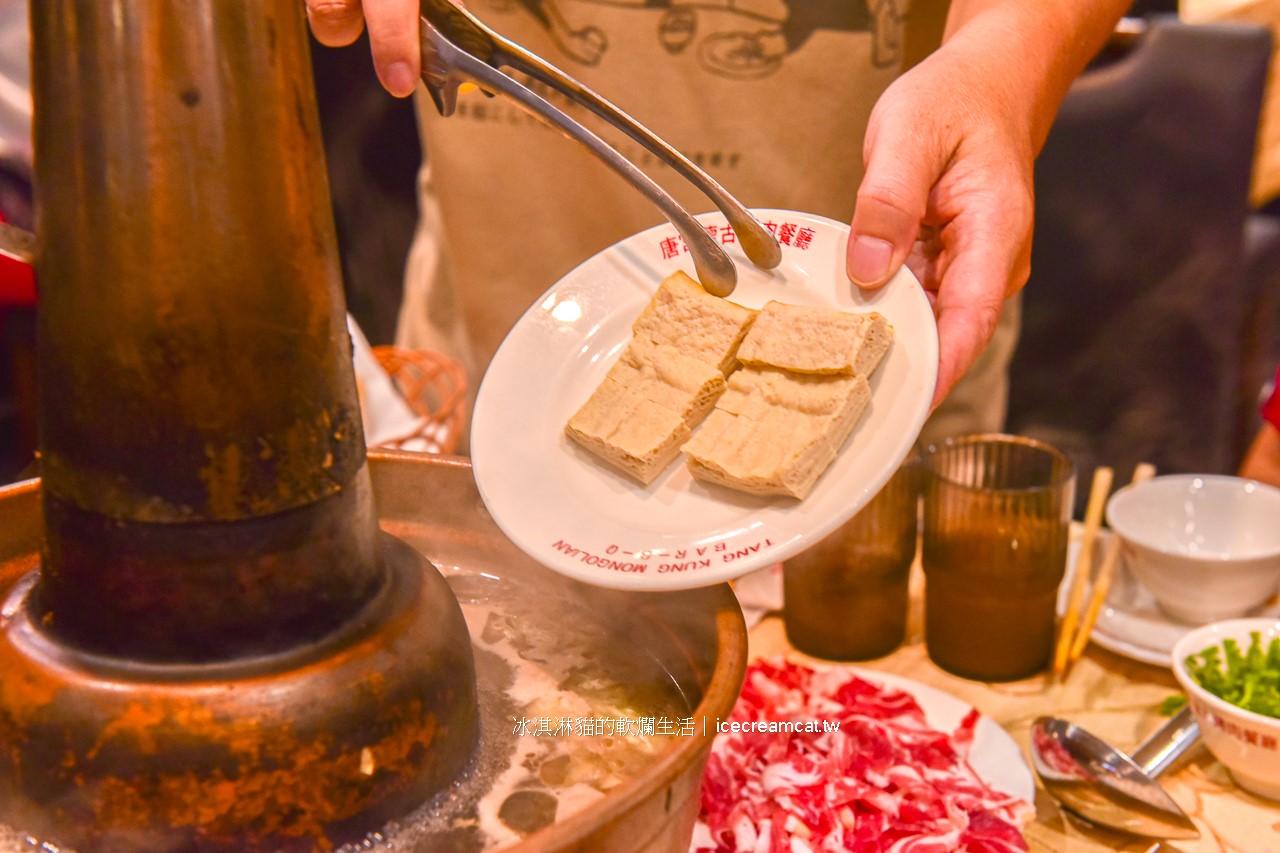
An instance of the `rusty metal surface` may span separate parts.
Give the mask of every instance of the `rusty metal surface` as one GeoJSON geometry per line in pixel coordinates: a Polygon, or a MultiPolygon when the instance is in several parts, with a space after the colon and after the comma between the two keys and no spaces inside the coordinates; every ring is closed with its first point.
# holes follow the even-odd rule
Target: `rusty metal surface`
{"type": "Polygon", "coordinates": [[[452,781],[469,761],[477,736],[476,697],[471,648],[458,606],[440,575],[407,546],[383,534],[394,565],[387,589],[339,633],[284,653],[222,664],[160,665],[80,652],[48,634],[26,609],[37,561],[33,554],[11,556],[0,564],[5,597],[0,623],[0,822],[79,851],[312,851],[359,839],[392,819],[402,817],[452,781]]]}
{"type": "Polygon", "coordinates": [[[377,547],[377,527],[367,470],[362,469],[345,490],[310,504],[265,517],[228,522],[168,523],[120,521],[80,510],[49,494],[43,506],[47,536],[38,604],[48,615],[47,628],[66,642],[102,653],[156,662],[208,662],[280,651],[323,637],[355,614],[387,582],[377,547]]]}
{"type": "Polygon", "coordinates": [[[41,388],[51,390],[41,408],[42,466],[46,489],[70,505],[111,518],[147,522],[230,520],[267,515],[312,502],[344,488],[363,464],[364,450],[302,7],[292,0],[239,3],[181,0],[107,3],[43,0],[31,4],[34,119],[38,204],[36,270],[41,286],[38,347],[41,388]]]}
{"type": "MultiPolygon", "coordinates": [[[[354,645],[355,652],[339,658],[327,679],[304,684],[302,674],[319,675],[318,663],[237,673],[233,665],[197,667],[207,678],[132,678],[140,693],[127,702],[120,694],[121,678],[102,680],[58,684],[85,668],[54,658],[15,634],[12,616],[0,616],[0,767],[0,822],[15,823],[30,808],[23,826],[42,826],[53,840],[62,832],[99,833],[87,850],[250,851],[270,849],[321,850],[348,831],[377,829],[380,815],[406,805],[390,795],[360,821],[317,822],[314,809],[344,803],[362,777],[352,716],[367,719],[399,718],[382,700],[361,709],[351,694],[367,693],[345,664],[375,638],[354,645]],[[88,785],[78,792],[65,766],[104,773],[112,754],[137,762],[140,747],[180,742],[172,722],[188,725],[204,738],[205,764],[191,763],[200,753],[180,750],[163,761],[176,778],[122,791],[113,785],[88,785]],[[209,757],[234,753],[242,758],[257,751],[273,769],[233,784],[209,757]],[[305,720],[332,719],[336,732],[317,722],[310,735],[263,712],[270,697],[277,712],[287,699],[302,705],[305,720]],[[232,818],[275,834],[271,842],[213,832],[232,818]],[[198,821],[168,830],[124,832],[125,814],[135,821],[198,821]],[[177,703],[182,697],[207,699],[217,714],[177,703]],[[70,724],[47,725],[61,709],[73,709],[70,724]],[[216,721],[227,743],[221,750],[210,746],[216,721]],[[93,829],[94,815],[109,813],[103,828],[93,829]],[[174,802],[155,799],[167,791],[182,792],[174,802]],[[84,756],[77,758],[66,746],[76,746],[84,756]]],[[[532,562],[498,531],[480,500],[466,460],[382,452],[369,456],[373,487],[383,529],[405,540],[445,570],[495,571],[530,578],[553,595],[580,590],[582,585],[553,574],[532,562]]],[[[706,589],[658,595],[601,591],[601,619],[640,632],[636,643],[659,658],[696,704],[694,717],[727,718],[745,671],[746,632],[737,602],[727,584],[706,589]]],[[[646,773],[620,785],[595,804],[529,837],[509,851],[666,853],[685,844],[699,805],[700,780],[711,737],[680,737],[646,773]]],[[[0,594],[4,599],[38,564],[40,505],[35,481],[0,489],[0,594]]],[[[365,662],[392,675],[414,665],[439,674],[441,658],[414,664],[418,650],[396,647],[365,662]]],[[[139,672],[164,672],[166,667],[124,667],[139,672]]],[[[312,647],[318,658],[334,659],[321,645],[312,647]]],[[[546,618],[554,623],[558,612],[549,607],[546,618]]]]}
{"type": "MultiPolygon", "coordinates": [[[[387,456],[368,479],[301,8],[294,0],[124,0],[110,4],[52,0],[31,5],[39,220],[35,263],[42,288],[39,335],[43,482],[1,491],[0,586],[0,821],[80,853],[255,853],[328,850],[402,817],[457,779],[476,742],[478,723],[473,651],[458,604],[445,580],[408,543],[378,532],[379,521],[430,556],[446,540],[473,562],[511,549],[479,507],[469,467],[387,456]]],[[[661,598],[608,598],[609,626],[633,625],[702,714],[727,715],[744,671],[745,631],[731,591],[721,588],[661,598]]],[[[669,844],[652,833],[655,820],[690,826],[709,737],[686,738],[660,757],[651,771],[616,788],[595,807],[529,837],[529,849],[634,850],[669,844]]]]}
{"type": "Polygon", "coordinates": [[[31,5],[32,75],[38,204],[36,272],[41,285],[38,331],[40,449],[46,536],[38,601],[49,628],[67,642],[98,652],[154,661],[202,662],[277,651],[322,637],[353,616],[386,582],[375,548],[376,533],[303,11],[293,0],[233,3],[210,0],[130,0],[109,4],[53,0],[31,5]]]}
{"type": "Polygon", "coordinates": [[[38,218],[35,264],[41,290],[38,331],[42,484],[0,491],[15,528],[1,528],[0,574],[0,818],[56,845],[91,853],[311,851],[360,838],[450,785],[470,759],[479,729],[473,652],[459,605],[443,578],[407,545],[379,532],[367,466],[301,7],[293,0],[122,0],[111,4],[50,0],[31,5],[38,218]]]}

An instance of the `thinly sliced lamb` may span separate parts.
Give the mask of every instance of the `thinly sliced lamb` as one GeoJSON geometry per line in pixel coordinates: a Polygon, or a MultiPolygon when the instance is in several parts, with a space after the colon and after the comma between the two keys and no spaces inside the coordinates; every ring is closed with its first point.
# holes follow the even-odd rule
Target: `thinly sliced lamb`
{"type": "Polygon", "coordinates": [[[878,853],[1011,853],[1028,850],[1019,828],[1033,816],[1033,807],[1022,799],[990,788],[970,766],[967,759],[980,715],[972,710],[951,734],[930,728],[922,709],[908,692],[874,683],[840,667],[814,669],[779,657],[753,662],[728,723],[819,723],[812,726],[779,726],[780,731],[724,731],[716,737],[703,779],[701,810],[690,853],[878,853]]]}

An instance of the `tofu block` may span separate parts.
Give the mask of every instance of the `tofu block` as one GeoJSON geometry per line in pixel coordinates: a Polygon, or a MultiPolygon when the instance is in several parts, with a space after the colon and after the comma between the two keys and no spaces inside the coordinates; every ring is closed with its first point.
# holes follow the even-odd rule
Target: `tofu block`
{"type": "Polygon", "coordinates": [[[789,305],[775,301],[756,312],[707,293],[696,281],[679,271],[665,279],[632,326],[633,338],[600,385],[564,428],[571,439],[643,484],[651,483],[683,450],[693,477],[750,493],[805,498],[837,455],[870,403],[869,379],[891,345],[893,329],[884,317],[874,312],[855,314],[828,308],[789,305]]]}
{"type": "Polygon", "coordinates": [[[620,385],[633,389],[637,395],[677,412],[692,428],[705,417],[727,386],[724,375],[714,366],[683,353],[673,346],[655,343],[645,338],[634,338],[606,376],[620,385]]]}
{"type": "Polygon", "coordinates": [[[636,394],[607,379],[566,426],[567,434],[589,451],[645,485],[651,482],[678,456],[680,445],[692,435],[689,426],[675,411],[636,394]]]}
{"type": "Polygon", "coordinates": [[[806,497],[838,453],[867,407],[871,391],[865,375],[818,375],[744,366],[730,376],[727,390],[692,438],[681,447],[693,477],[756,495],[782,495],[800,499],[806,497]]]}
{"type": "Polygon", "coordinates": [[[679,271],[667,277],[661,284],[653,298],[633,324],[634,338],[647,338],[655,343],[675,346],[688,355],[714,365],[726,375],[735,367],[737,350],[757,312],[705,292],[699,283],[684,273],[679,271]]]}
{"type": "Polygon", "coordinates": [[[592,453],[645,485],[651,482],[677,458],[680,446],[691,437],[692,430],[703,420],[727,386],[723,365],[736,365],[736,349],[755,312],[713,297],[681,272],[665,280],[633,327],[634,336],[600,385],[564,427],[567,435],[592,453]]]}
{"type": "Polygon", "coordinates": [[[742,364],[760,367],[774,367],[801,373],[855,375],[870,376],[887,351],[892,339],[892,328],[885,318],[876,312],[850,313],[830,308],[792,305],[771,301],[758,314],[741,344],[737,357],[742,364]]]}

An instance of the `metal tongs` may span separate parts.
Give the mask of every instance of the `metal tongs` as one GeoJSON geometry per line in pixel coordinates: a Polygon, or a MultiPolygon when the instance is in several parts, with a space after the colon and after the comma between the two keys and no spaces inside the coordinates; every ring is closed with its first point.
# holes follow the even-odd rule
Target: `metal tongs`
{"type": "Polygon", "coordinates": [[[765,270],[779,264],[782,252],[774,236],[710,176],[664,140],[586,86],[483,24],[466,10],[447,0],[420,0],[422,78],[441,115],[447,117],[455,111],[458,89],[463,82],[473,82],[486,92],[503,94],[588,148],[657,205],[688,245],[700,283],[710,292],[725,297],[735,288],[737,274],[733,263],[719,243],[675,199],[604,140],[501,69],[505,67],[524,73],[572,99],[613,125],[675,169],[712,200],[726,217],[750,262],[765,270]]]}

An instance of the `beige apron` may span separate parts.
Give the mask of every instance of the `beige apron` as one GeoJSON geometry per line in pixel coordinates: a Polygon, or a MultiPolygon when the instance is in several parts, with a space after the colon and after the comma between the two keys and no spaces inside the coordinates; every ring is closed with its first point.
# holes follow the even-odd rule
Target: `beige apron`
{"type": "MultiPolygon", "coordinates": [[[[907,62],[919,37],[904,0],[471,0],[468,5],[485,22],[600,92],[691,157],[748,206],[804,210],[848,222],[862,172],[862,142],[871,106],[907,62]]],[[[427,96],[417,98],[425,157],[421,179],[422,216],[407,270],[397,343],[441,351],[465,362],[475,383],[510,327],[547,288],[586,258],[624,237],[665,220],[653,205],[580,146],[501,99],[491,99],[472,89],[461,94],[457,114],[442,120],[427,96]]],[[[946,406],[950,413],[926,439],[960,431],[999,429],[1004,417],[1006,367],[1016,339],[1017,311],[1009,309],[997,343],[946,406]]],[[[552,93],[553,101],[605,137],[695,213],[711,209],[711,203],[633,142],[552,93]]],[[[942,3],[917,0],[917,10],[929,9],[917,32],[937,34],[942,3]]]]}

